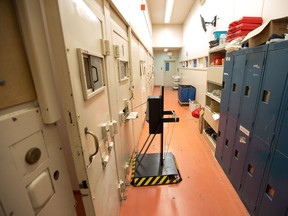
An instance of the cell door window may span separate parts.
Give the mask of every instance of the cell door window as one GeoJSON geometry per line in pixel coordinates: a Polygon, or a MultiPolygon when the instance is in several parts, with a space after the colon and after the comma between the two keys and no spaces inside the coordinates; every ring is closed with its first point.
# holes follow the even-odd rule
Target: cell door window
{"type": "Polygon", "coordinates": [[[94,96],[101,91],[102,91],[105,85],[104,80],[104,76],[103,57],[81,49],[78,49],[78,53],[79,65],[81,81],[84,99],[87,100],[94,96]]]}

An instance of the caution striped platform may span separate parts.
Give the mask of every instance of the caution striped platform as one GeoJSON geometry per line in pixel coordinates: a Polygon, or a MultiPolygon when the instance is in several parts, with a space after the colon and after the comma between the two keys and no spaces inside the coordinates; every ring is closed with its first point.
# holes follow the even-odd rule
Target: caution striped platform
{"type": "MultiPolygon", "coordinates": [[[[176,184],[181,182],[182,180],[175,158],[173,154],[171,153],[164,154],[164,158],[165,158],[163,167],[160,164],[160,154],[156,153],[151,154],[146,154],[141,162],[139,166],[135,156],[133,159],[132,164],[131,185],[138,187],[139,186],[152,186],[161,185],[176,184]]],[[[141,154],[138,158],[138,161],[142,156],[141,154]]]]}

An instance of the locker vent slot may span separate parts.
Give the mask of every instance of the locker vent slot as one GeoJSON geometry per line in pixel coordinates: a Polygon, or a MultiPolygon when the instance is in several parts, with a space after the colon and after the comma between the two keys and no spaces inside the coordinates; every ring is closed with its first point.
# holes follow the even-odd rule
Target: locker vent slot
{"type": "Polygon", "coordinates": [[[240,154],[238,150],[235,150],[235,154],[234,155],[237,160],[239,159],[240,154]]]}
{"type": "Polygon", "coordinates": [[[245,96],[249,97],[250,95],[250,88],[251,87],[247,86],[245,88],[245,96]]]}
{"type": "Polygon", "coordinates": [[[226,85],[225,81],[223,81],[222,84],[222,89],[225,89],[226,85]]]}
{"type": "Polygon", "coordinates": [[[233,83],[232,92],[236,92],[236,83],[233,83]]]}
{"type": "Polygon", "coordinates": [[[225,143],[225,147],[229,148],[228,147],[228,139],[226,139],[225,143]]]}
{"type": "Polygon", "coordinates": [[[248,166],[248,174],[252,177],[254,172],[254,168],[250,163],[248,166]]]}
{"type": "Polygon", "coordinates": [[[270,91],[268,91],[264,90],[263,93],[262,100],[263,102],[268,104],[270,97],[270,91]]]}
{"type": "Polygon", "coordinates": [[[272,201],[274,197],[276,191],[275,190],[275,189],[268,184],[266,190],[266,192],[265,192],[269,199],[272,201]]]}

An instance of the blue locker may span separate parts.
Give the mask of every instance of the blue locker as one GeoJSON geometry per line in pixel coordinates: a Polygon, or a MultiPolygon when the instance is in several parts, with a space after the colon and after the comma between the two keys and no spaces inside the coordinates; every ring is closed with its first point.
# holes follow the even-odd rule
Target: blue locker
{"type": "Polygon", "coordinates": [[[262,85],[260,91],[260,96],[257,108],[257,112],[253,130],[253,134],[249,145],[249,152],[245,164],[243,178],[241,194],[246,206],[253,212],[256,206],[256,203],[264,176],[266,166],[268,161],[268,157],[273,149],[271,145],[276,132],[276,125],[279,119],[279,114],[287,78],[288,69],[288,63],[287,59],[288,53],[288,41],[269,45],[262,85]],[[253,176],[249,171],[247,170],[253,171],[253,176]]]}
{"type": "Polygon", "coordinates": [[[244,180],[243,185],[241,191],[241,196],[246,206],[250,212],[254,212],[262,180],[265,170],[269,154],[269,146],[258,137],[254,135],[251,141],[251,147],[249,153],[249,157],[246,161],[244,167],[244,174],[243,176],[244,180]]]}
{"type": "MultiPolygon", "coordinates": [[[[242,50],[235,52],[234,57],[233,69],[231,81],[230,86],[230,92],[228,102],[228,109],[226,125],[225,134],[221,135],[221,130],[220,132],[220,136],[223,136],[219,142],[223,142],[222,146],[221,164],[224,171],[229,175],[230,164],[234,143],[235,133],[237,128],[237,124],[239,108],[241,96],[242,87],[242,83],[244,75],[244,70],[246,62],[246,50],[242,50]]],[[[225,99],[224,102],[225,104],[225,99]]]]}
{"type": "Polygon", "coordinates": [[[221,163],[222,158],[222,154],[224,143],[225,132],[227,119],[227,115],[229,102],[230,91],[231,83],[234,58],[234,56],[235,52],[231,52],[226,54],[224,67],[223,78],[221,94],[220,112],[220,116],[218,130],[217,144],[216,145],[215,155],[218,161],[221,163]]]}
{"type": "Polygon", "coordinates": [[[240,101],[241,99],[242,84],[244,75],[244,71],[246,62],[246,54],[247,50],[242,50],[238,51],[234,58],[233,73],[231,84],[229,101],[229,105],[228,116],[229,116],[235,120],[237,120],[239,112],[240,101]]]}
{"type": "Polygon", "coordinates": [[[285,101],[284,106],[282,106],[280,117],[281,121],[278,138],[275,139],[276,146],[276,151],[274,155],[272,163],[267,181],[262,189],[261,199],[259,211],[259,215],[284,215],[288,213],[288,151],[288,135],[287,131],[288,125],[288,96],[287,92],[288,84],[286,84],[286,97],[285,101]]]}
{"type": "Polygon", "coordinates": [[[262,199],[259,210],[258,215],[265,216],[283,215],[287,214],[288,200],[288,158],[276,150],[273,160],[270,173],[262,195],[262,199]]]}
{"type": "MultiPolygon", "coordinates": [[[[284,107],[284,117],[280,119],[283,119],[277,144],[277,150],[287,157],[288,157],[288,131],[287,133],[288,125],[288,101],[286,98],[286,103],[284,107]]],[[[288,88],[287,86],[286,89],[288,88]]],[[[288,85],[287,83],[286,85],[288,85]]],[[[287,90],[286,91],[287,93],[287,90]]],[[[288,167],[288,164],[287,165],[288,167]]],[[[287,183],[288,185],[288,182],[287,183]]]]}
{"type": "Polygon", "coordinates": [[[255,128],[254,133],[265,141],[269,146],[274,135],[276,123],[280,108],[283,93],[286,81],[288,64],[287,55],[288,57],[288,42],[283,43],[275,44],[269,46],[269,52],[267,57],[266,64],[265,75],[260,93],[260,100],[257,112],[257,118],[255,124],[255,128]],[[287,45],[285,49],[283,49],[283,45],[287,45]]]}
{"type": "Polygon", "coordinates": [[[222,158],[222,169],[228,174],[229,174],[230,164],[234,143],[235,133],[236,132],[237,120],[234,120],[232,117],[231,119],[228,115],[227,122],[227,124],[225,137],[223,149],[222,158]]]}
{"type": "Polygon", "coordinates": [[[268,45],[254,48],[247,50],[247,61],[244,74],[243,86],[243,90],[241,95],[240,116],[239,114],[238,124],[237,128],[238,128],[235,139],[233,153],[231,161],[230,176],[231,181],[236,190],[239,190],[247,151],[248,146],[248,142],[251,134],[252,126],[255,116],[256,104],[258,100],[259,94],[259,90],[264,70],[264,61],[267,51],[268,45]]]}
{"type": "Polygon", "coordinates": [[[237,191],[241,190],[240,189],[243,172],[246,157],[247,149],[249,141],[249,136],[245,135],[248,133],[243,132],[238,128],[235,138],[234,145],[234,147],[232,151],[232,155],[229,176],[230,179],[232,184],[237,191]]]}

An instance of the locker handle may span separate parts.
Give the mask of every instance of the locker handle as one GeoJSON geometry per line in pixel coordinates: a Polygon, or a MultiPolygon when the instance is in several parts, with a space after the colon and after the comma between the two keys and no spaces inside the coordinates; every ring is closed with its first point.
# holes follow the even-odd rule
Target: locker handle
{"type": "Polygon", "coordinates": [[[87,127],[85,127],[84,131],[86,135],[88,134],[92,136],[94,140],[95,145],[95,149],[96,148],[94,153],[89,156],[89,160],[91,164],[92,163],[93,157],[98,153],[99,149],[99,142],[97,136],[93,133],[89,131],[87,127]]]}

